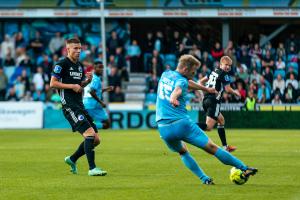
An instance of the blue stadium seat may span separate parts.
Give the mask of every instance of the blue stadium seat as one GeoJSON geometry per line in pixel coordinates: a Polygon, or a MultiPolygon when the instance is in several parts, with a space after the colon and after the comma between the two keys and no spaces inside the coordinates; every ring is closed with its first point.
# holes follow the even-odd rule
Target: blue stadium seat
{"type": "Polygon", "coordinates": [[[285,78],[286,73],[285,70],[281,69],[278,69],[276,70],[275,70],[274,74],[274,78],[276,78],[279,73],[284,80],[285,78]]]}

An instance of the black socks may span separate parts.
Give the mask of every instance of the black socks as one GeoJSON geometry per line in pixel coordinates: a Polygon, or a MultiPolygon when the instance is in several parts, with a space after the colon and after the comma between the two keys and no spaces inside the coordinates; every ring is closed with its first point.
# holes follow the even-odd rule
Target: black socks
{"type": "Polygon", "coordinates": [[[82,142],[79,146],[77,150],[75,151],[73,155],[70,156],[71,162],[72,160],[75,164],[76,162],[79,158],[85,154],[84,147],[84,142],[82,142]]]}
{"type": "Polygon", "coordinates": [[[222,146],[227,146],[226,135],[225,134],[225,130],[223,125],[218,125],[217,128],[218,128],[218,132],[220,139],[222,143],[222,146]]]}
{"type": "Polygon", "coordinates": [[[89,136],[85,138],[84,145],[84,150],[88,161],[89,167],[90,170],[95,168],[96,167],[95,163],[95,159],[94,144],[94,138],[96,137],[92,136],[89,136]]]}

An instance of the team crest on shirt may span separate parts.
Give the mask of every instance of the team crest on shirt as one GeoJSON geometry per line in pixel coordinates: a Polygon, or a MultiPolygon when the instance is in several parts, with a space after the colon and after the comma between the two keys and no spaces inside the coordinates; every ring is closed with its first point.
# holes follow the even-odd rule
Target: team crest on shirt
{"type": "Polygon", "coordinates": [[[226,81],[230,81],[230,77],[228,75],[224,75],[226,76],[224,77],[226,81]]]}
{"type": "Polygon", "coordinates": [[[60,73],[62,69],[62,67],[58,65],[55,65],[54,70],[55,73],[60,73]]]}
{"type": "Polygon", "coordinates": [[[81,121],[85,118],[84,117],[83,115],[78,115],[78,120],[81,121]]]}
{"type": "Polygon", "coordinates": [[[78,68],[79,72],[82,72],[82,67],[80,67],[78,68]]]}

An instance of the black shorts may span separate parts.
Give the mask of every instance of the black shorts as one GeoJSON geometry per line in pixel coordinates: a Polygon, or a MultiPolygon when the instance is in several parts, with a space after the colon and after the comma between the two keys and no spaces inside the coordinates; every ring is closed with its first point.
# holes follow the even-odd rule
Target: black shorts
{"type": "Polygon", "coordinates": [[[88,128],[92,127],[97,134],[98,131],[96,126],[93,122],[93,119],[91,118],[86,110],[80,108],[76,108],[76,109],[68,107],[64,107],[63,110],[63,114],[70,124],[72,128],[73,132],[77,131],[81,133],[82,135],[88,128]]]}
{"type": "Polygon", "coordinates": [[[220,102],[219,102],[214,98],[204,98],[203,103],[203,107],[204,111],[206,114],[206,116],[208,116],[216,120],[217,122],[217,119],[220,113],[220,102]]]}

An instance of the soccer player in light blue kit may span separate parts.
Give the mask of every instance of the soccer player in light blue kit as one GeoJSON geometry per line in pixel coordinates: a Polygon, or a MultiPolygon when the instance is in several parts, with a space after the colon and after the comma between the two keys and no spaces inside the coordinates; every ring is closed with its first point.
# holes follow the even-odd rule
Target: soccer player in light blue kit
{"type": "Polygon", "coordinates": [[[165,71],[162,75],[159,84],[157,93],[156,114],[156,120],[160,136],[171,150],[179,154],[185,166],[189,169],[201,180],[203,184],[212,185],[214,184],[213,180],[205,174],[188,151],[184,143],[186,142],[200,148],[213,155],[223,163],[223,164],[230,165],[242,170],[247,179],[250,175],[254,175],[257,171],[257,169],[248,167],[241,161],[228,152],[219,147],[211,141],[205,133],[200,129],[196,123],[191,120],[187,113],[185,101],[188,88],[194,90],[203,90],[210,93],[216,93],[215,88],[207,88],[191,80],[195,75],[197,69],[200,65],[200,62],[194,57],[190,55],[184,55],[180,57],[176,71],[165,71]]]}
{"type": "Polygon", "coordinates": [[[106,108],[106,104],[102,101],[102,93],[108,91],[108,92],[113,90],[113,86],[110,86],[106,88],[102,89],[102,82],[101,78],[103,74],[103,66],[102,62],[98,61],[94,63],[94,74],[91,83],[85,87],[84,92],[83,105],[84,103],[85,108],[89,114],[93,119],[98,129],[108,129],[110,126],[110,121],[108,115],[108,114],[105,109],[106,108]]]}

